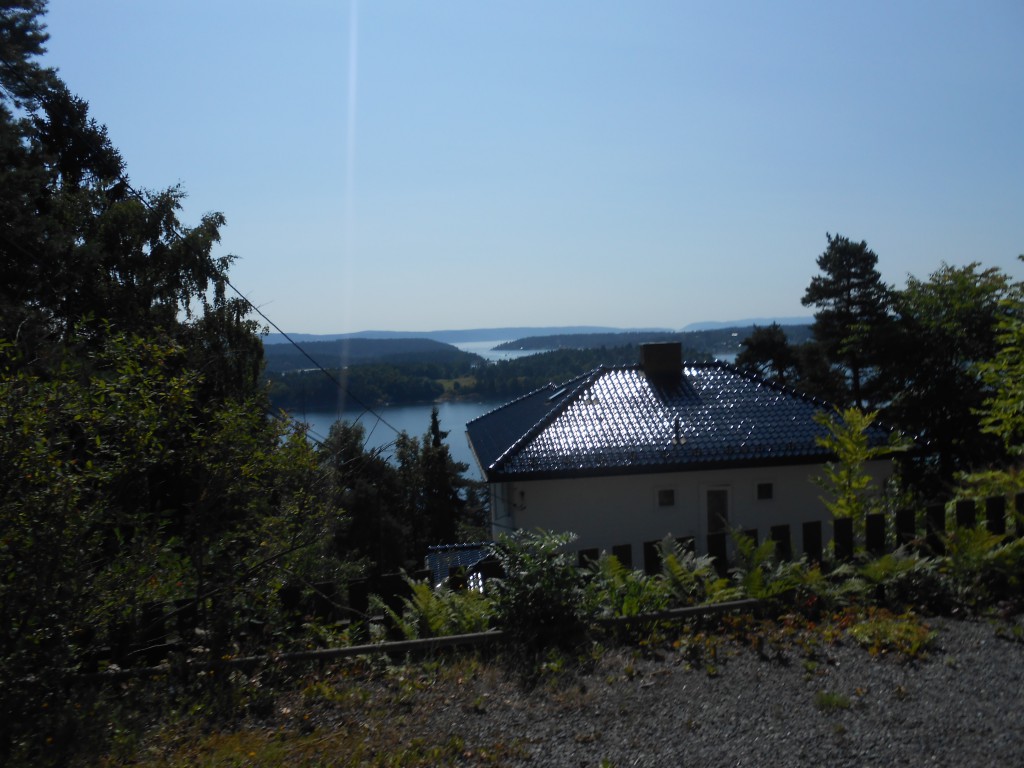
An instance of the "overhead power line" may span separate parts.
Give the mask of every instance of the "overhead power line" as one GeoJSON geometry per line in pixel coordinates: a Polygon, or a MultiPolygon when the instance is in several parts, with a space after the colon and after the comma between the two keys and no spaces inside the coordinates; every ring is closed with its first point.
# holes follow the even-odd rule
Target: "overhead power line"
{"type": "MultiPolygon", "coordinates": [[[[250,310],[256,314],[300,352],[317,370],[328,378],[335,387],[367,413],[371,414],[377,421],[392,430],[397,435],[402,433],[371,407],[365,404],[316,360],[276,323],[233,284],[226,274],[210,274],[210,277],[220,280],[238,296],[250,310]]],[[[146,196],[131,184],[122,166],[116,175],[117,184],[152,213],[154,208],[146,196]]],[[[200,255],[175,225],[168,228],[172,238],[196,255],[200,255]]],[[[90,144],[90,148],[95,156],[102,148],[98,144],[98,135],[91,133],[86,133],[79,136],[90,144]]],[[[45,96],[34,83],[26,87],[39,105],[45,101],[45,96]]],[[[13,102],[17,101],[7,88],[2,88],[8,100],[13,102]]],[[[9,70],[11,65],[7,62],[2,62],[3,68],[9,70]]]]}

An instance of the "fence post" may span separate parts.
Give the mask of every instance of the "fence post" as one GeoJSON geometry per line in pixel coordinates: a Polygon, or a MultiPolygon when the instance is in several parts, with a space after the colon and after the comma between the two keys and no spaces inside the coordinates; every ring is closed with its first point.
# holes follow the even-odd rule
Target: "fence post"
{"type": "Polygon", "coordinates": [[[643,553],[644,573],[647,575],[654,575],[660,572],[661,568],[661,561],[658,548],[659,542],[655,540],[643,542],[643,553]]]}
{"type": "Polygon", "coordinates": [[[809,561],[817,563],[821,563],[823,550],[822,541],[822,526],[820,521],[803,522],[802,530],[803,550],[809,561]]]}
{"type": "Polygon", "coordinates": [[[985,501],[986,519],[987,527],[990,533],[1002,535],[1006,533],[1006,521],[1005,517],[1006,505],[1006,501],[1005,497],[999,496],[987,497],[985,501]]]}
{"type": "Polygon", "coordinates": [[[727,540],[725,533],[715,533],[707,535],[707,544],[708,554],[714,558],[715,567],[720,576],[725,577],[728,573],[727,540]]]}
{"type": "Polygon", "coordinates": [[[840,561],[845,561],[852,560],[854,551],[853,519],[848,517],[846,518],[838,518],[833,520],[833,531],[834,551],[836,559],[840,561]]]}
{"type": "Polygon", "coordinates": [[[914,508],[900,508],[895,513],[896,541],[898,546],[905,546],[913,542],[916,537],[916,517],[914,508]]]}
{"type": "Polygon", "coordinates": [[[973,528],[977,522],[976,517],[976,506],[974,500],[959,500],[955,506],[955,512],[956,526],[973,528]]]}
{"type": "Polygon", "coordinates": [[[871,555],[879,556],[883,554],[885,549],[885,515],[880,513],[866,515],[865,520],[865,542],[866,548],[871,555]]]}
{"type": "Polygon", "coordinates": [[[771,526],[770,534],[776,545],[776,558],[780,561],[788,561],[792,560],[792,547],[790,535],[790,527],[788,524],[771,526]]]}
{"type": "Polygon", "coordinates": [[[946,527],[946,518],[945,507],[942,503],[929,505],[926,509],[926,546],[930,554],[934,556],[942,556],[945,552],[943,537],[946,527]]]}
{"type": "Polygon", "coordinates": [[[632,544],[621,544],[612,546],[612,555],[617,558],[621,565],[622,565],[628,570],[632,570],[633,565],[632,550],[632,544]]]}

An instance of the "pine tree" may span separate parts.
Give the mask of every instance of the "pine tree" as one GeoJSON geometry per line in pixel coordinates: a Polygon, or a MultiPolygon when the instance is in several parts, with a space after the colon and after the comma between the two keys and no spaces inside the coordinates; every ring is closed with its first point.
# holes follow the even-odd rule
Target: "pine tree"
{"type": "Polygon", "coordinates": [[[843,236],[827,234],[828,247],[817,259],[817,265],[823,274],[814,276],[802,299],[803,305],[817,307],[813,329],[815,338],[822,346],[833,365],[840,367],[848,383],[848,392],[839,405],[851,404],[859,407],[876,402],[882,397],[873,386],[883,340],[892,320],[890,312],[891,289],[883,282],[877,268],[878,256],[867,247],[866,242],[855,243],[843,236]]]}

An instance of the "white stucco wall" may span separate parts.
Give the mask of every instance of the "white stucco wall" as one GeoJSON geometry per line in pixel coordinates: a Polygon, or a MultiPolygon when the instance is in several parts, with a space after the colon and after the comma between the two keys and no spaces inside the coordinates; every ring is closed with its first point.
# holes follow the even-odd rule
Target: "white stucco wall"
{"type": "MultiPolygon", "coordinates": [[[[706,552],[708,528],[707,497],[709,489],[727,490],[729,526],[749,531],[756,530],[759,542],[770,537],[771,526],[788,524],[794,555],[804,552],[802,523],[821,520],[823,544],[831,539],[831,518],[820,498],[824,491],[813,481],[822,474],[821,465],[778,467],[538,481],[499,484],[492,487],[492,518],[494,535],[516,528],[570,531],[578,535],[574,548],[610,551],[615,546],[630,545],[634,568],[643,566],[643,542],[659,541],[669,534],[677,538],[694,537],[698,553],[706,552]],[[675,502],[670,506],[659,506],[659,491],[671,491],[675,502]],[[772,499],[758,499],[758,485],[771,484],[772,499]]],[[[868,467],[878,484],[891,473],[891,462],[878,461],[868,467]]]]}

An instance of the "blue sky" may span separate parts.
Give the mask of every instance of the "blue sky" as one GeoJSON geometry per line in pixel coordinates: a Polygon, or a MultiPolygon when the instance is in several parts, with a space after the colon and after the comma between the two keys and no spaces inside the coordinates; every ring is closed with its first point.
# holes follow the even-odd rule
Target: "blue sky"
{"type": "Polygon", "coordinates": [[[1017,256],[1024,250],[1024,4],[1018,0],[974,2],[694,2],[299,0],[287,3],[252,0],[50,0],[48,62],[85,99],[124,155],[133,184],[153,190],[180,183],[189,196],[182,220],[193,225],[205,211],[222,211],[228,219],[219,252],[237,254],[232,282],[285,331],[319,333],[381,329],[413,331],[515,325],[594,325],[680,328],[691,322],[810,314],[799,302],[830,232],[869,242],[886,281],[902,287],[908,274],[925,277],[941,265],[978,261],[1024,278],[1017,256]]]}

